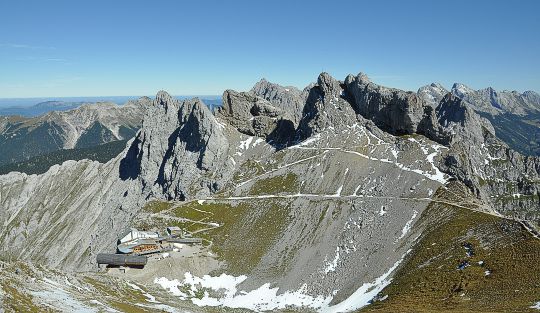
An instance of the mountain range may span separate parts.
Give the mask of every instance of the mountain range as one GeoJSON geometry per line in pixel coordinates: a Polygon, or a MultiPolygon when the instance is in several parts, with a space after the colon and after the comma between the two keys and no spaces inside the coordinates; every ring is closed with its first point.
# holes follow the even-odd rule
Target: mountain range
{"type": "Polygon", "coordinates": [[[27,107],[16,107],[12,106],[8,107],[0,107],[0,115],[10,116],[15,115],[30,117],[38,116],[53,111],[64,111],[76,108],[85,104],[90,104],[86,102],[76,102],[56,101],[52,100],[50,101],[40,102],[34,105],[27,107]]]}
{"type": "Polygon", "coordinates": [[[448,92],[460,98],[466,105],[474,110],[481,116],[489,120],[494,127],[496,135],[513,149],[525,155],[540,155],[540,104],[540,95],[533,91],[526,91],[522,93],[515,91],[497,91],[490,87],[478,90],[474,90],[463,84],[455,83],[449,91],[440,84],[433,83],[419,89],[418,94],[428,103],[435,107],[448,92]]]}
{"type": "MultiPolygon", "coordinates": [[[[540,287],[537,280],[540,219],[539,201],[540,158],[519,153],[497,135],[497,126],[486,116],[533,114],[536,109],[537,94],[496,93],[496,108],[487,107],[484,91],[463,93],[459,86],[447,93],[439,84],[421,88],[418,93],[380,86],[361,73],[338,80],[322,72],[316,82],[301,90],[261,80],[249,92],[224,91],[221,106],[212,111],[199,99],[178,100],[161,90],[153,100],[142,99],[128,107],[135,112],[142,110],[142,125],[120,154],[104,164],[89,160],[67,161],[38,176],[15,172],[0,176],[0,255],[4,271],[0,274],[1,298],[8,309],[18,305],[30,310],[93,311],[180,311],[202,312],[218,310],[351,312],[355,311],[402,312],[470,312],[535,311],[540,304],[540,287]],[[99,270],[95,256],[102,252],[114,253],[119,236],[132,227],[157,230],[175,224],[203,240],[203,244],[157,257],[144,269],[127,271],[99,270]],[[509,104],[513,96],[523,102],[509,104]]],[[[82,117],[75,123],[68,119],[71,134],[57,137],[62,147],[79,147],[94,122],[82,117]]],[[[96,133],[119,139],[121,127],[115,118],[100,118],[96,133]]],[[[133,126],[140,117],[136,114],[120,114],[133,119],[133,126]]],[[[120,109],[109,105],[106,112],[120,109]]]]}
{"type": "Polygon", "coordinates": [[[28,160],[33,157],[63,149],[84,148],[119,140],[126,140],[132,138],[141,125],[145,107],[151,100],[144,97],[135,101],[131,101],[121,106],[111,103],[86,104],[74,109],[66,111],[53,111],[37,117],[5,116],[0,116],[0,142],[3,150],[0,159],[0,165],[28,160]]]}

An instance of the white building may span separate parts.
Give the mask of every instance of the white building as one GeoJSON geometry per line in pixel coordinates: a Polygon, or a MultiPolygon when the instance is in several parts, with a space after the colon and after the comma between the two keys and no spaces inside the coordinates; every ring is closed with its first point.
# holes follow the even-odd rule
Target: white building
{"type": "Polygon", "coordinates": [[[140,239],[155,239],[159,238],[159,234],[156,232],[154,232],[140,231],[134,228],[132,228],[120,239],[120,243],[126,243],[140,239]]]}

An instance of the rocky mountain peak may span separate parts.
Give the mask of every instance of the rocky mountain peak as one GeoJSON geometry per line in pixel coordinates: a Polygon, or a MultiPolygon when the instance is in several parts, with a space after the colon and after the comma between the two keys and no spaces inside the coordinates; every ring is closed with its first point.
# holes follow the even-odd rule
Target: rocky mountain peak
{"type": "Polygon", "coordinates": [[[274,83],[269,82],[265,79],[261,79],[251,90],[250,93],[267,101],[272,105],[284,111],[293,122],[296,127],[301,117],[302,109],[305,101],[306,95],[295,87],[289,86],[285,87],[274,83]]]}
{"type": "Polygon", "coordinates": [[[265,98],[271,94],[275,93],[294,94],[298,95],[302,92],[299,89],[293,86],[284,86],[274,83],[270,82],[264,78],[263,78],[255,84],[250,91],[254,94],[260,97],[265,98]]]}
{"type": "Polygon", "coordinates": [[[148,106],[152,105],[153,101],[154,100],[149,97],[145,96],[142,96],[135,100],[130,100],[126,102],[123,106],[130,106],[136,108],[145,108],[148,106]]]}
{"type": "Polygon", "coordinates": [[[452,86],[451,90],[455,93],[460,94],[464,94],[475,91],[473,89],[469,87],[464,84],[460,83],[454,83],[452,86]]]}
{"type": "Polygon", "coordinates": [[[228,142],[224,132],[224,126],[220,124],[206,105],[197,98],[188,100],[180,101],[172,97],[164,91],[160,91],[154,100],[153,105],[147,108],[142,129],[131,143],[129,148],[120,165],[120,176],[123,180],[130,179],[137,179],[141,181],[144,190],[156,197],[164,197],[170,199],[184,199],[194,196],[190,191],[190,185],[195,184],[208,187],[199,189],[200,194],[207,194],[216,190],[219,186],[219,181],[227,170],[226,152],[228,148],[228,142]]]}
{"type": "Polygon", "coordinates": [[[162,106],[166,108],[168,108],[170,105],[175,106],[173,105],[178,105],[178,100],[174,98],[169,94],[165,91],[161,90],[156,94],[155,100],[153,102],[154,105],[158,106],[162,106]]]}
{"type": "Polygon", "coordinates": [[[488,87],[483,89],[475,90],[463,84],[455,83],[452,87],[451,92],[455,95],[463,99],[465,103],[476,111],[496,115],[503,113],[508,113],[518,115],[523,115],[540,111],[540,96],[534,92],[526,92],[520,93],[516,91],[497,91],[492,87],[488,87]]]}
{"type": "Polygon", "coordinates": [[[423,100],[427,104],[433,107],[433,108],[437,107],[439,103],[442,99],[448,92],[448,90],[438,83],[432,83],[426,86],[420,87],[417,93],[423,100]]]}
{"type": "Polygon", "coordinates": [[[323,94],[323,96],[327,97],[331,96],[335,97],[339,97],[341,95],[342,89],[340,86],[340,82],[333,78],[332,76],[325,72],[323,72],[318,76],[317,83],[323,94]]]}
{"type": "Polygon", "coordinates": [[[531,97],[538,99],[540,99],[540,94],[537,93],[537,92],[529,90],[525,91],[523,93],[524,96],[531,97]]]}
{"type": "Polygon", "coordinates": [[[369,77],[365,73],[361,72],[357,75],[357,80],[362,83],[365,84],[371,83],[371,81],[369,77]]]}

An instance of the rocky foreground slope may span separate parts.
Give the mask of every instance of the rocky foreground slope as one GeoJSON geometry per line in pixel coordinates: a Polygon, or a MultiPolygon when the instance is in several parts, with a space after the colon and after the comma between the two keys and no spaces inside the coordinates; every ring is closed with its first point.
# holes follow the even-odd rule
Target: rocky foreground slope
{"type": "MultiPolygon", "coordinates": [[[[214,306],[260,311],[286,309],[344,312],[362,308],[376,298],[384,299],[382,292],[398,270],[409,264],[437,225],[446,225],[451,216],[428,212],[452,208],[509,221],[515,227],[525,227],[534,234],[540,220],[538,203],[539,159],[514,152],[496,137],[489,121],[482,118],[458,97],[447,93],[435,107],[417,94],[376,85],[362,74],[339,81],[322,72],[315,84],[300,90],[261,81],[249,92],[224,91],[222,108],[213,114],[199,99],[179,101],[161,91],[147,108],[141,129],[118,157],[105,164],[87,161],[67,162],[39,176],[16,173],[0,176],[0,224],[0,254],[4,260],[20,260],[42,264],[63,272],[96,270],[95,255],[100,252],[113,252],[119,235],[131,226],[160,229],[167,225],[179,225],[205,239],[205,244],[177,269],[151,267],[132,277],[141,286],[152,289],[154,300],[159,293],[161,309],[169,311],[180,308],[197,311],[214,306]]],[[[86,297],[84,307],[98,310],[100,306],[86,297]]],[[[520,301],[532,304],[534,294],[527,293],[520,301]]],[[[477,234],[469,228],[459,238],[471,238],[477,234]]],[[[497,242],[484,239],[484,249],[497,242]]],[[[526,229],[522,234],[534,239],[526,229]]]]}
{"type": "Polygon", "coordinates": [[[28,160],[30,158],[63,149],[85,148],[119,140],[127,140],[133,137],[140,127],[146,106],[152,101],[148,97],[143,97],[135,101],[130,101],[121,106],[113,103],[103,102],[92,104],[85,104],[77,108],[66,111],[55,111],[36,117],[6,116],[0,116],[0,143],[2,150],[0,157],[0,165],[28,160]]]}

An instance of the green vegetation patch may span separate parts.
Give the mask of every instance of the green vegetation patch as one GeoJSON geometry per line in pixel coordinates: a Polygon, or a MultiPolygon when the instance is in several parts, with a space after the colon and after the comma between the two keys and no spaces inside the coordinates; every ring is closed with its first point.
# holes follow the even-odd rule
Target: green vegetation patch
{"type": "Polygon", "coordinates": [[[145,206],[144,205],[143,211],[153,213],[157,213],[168,210],[174,206],[172,203],[160,201],[154,201],[156,200],[148,202],[145,206]]]}
{"type": "Polygon", "coordinates": [[[24,161],[2,165],[0,163],[0,175],[15,171],[22,172],[28,174],[42,174],[49,170],[51,166],[62,163],[68,160],[76,160],[88,159],[97,161],[103,163],[107,162],[115,157],[123,151],[126,145],[126,141],[122,140],[123,141],[115,141],[95,146],[85,148],[67,149],[61,149],[41,155],[34,156],[24,161]]]}
{"type": "Polygon", "coordinates": [[[235,173],[233,177],[233,182],[238,183],[264,173],[265,171],[264,167],[259,162],[249,159],[240,166],[239,168],[235,173]]]}
{"type": "Polygon", "coordinates": [[[163,228],[164,225],[176,225],[192,233],[194,237],[204,238],[204,244],[208,245],[218,258],[226,263],[226,272],[233,275],[245,274],[255,268],[262,258],[272,246],[281,236],[289,222],[289,206],[280,201],[264,199],[264,201],[256,200],[241,201],[234,204],[225,200],[200,202],[194,201],[185,203],[166,211],[167,216],[162,215],[153,217],[151,223],[143,221],[149,227],[163,228]]]}
{"type": "Polygon", "coordinates": [[[263,195],[285,193],[285,192],[289,193],[298,190],[299,186],[298,180],[298,176],[294,173],[288,173],[285,175],[275,176],[258,180],[254,183],[249,193],[251,195],[263,195]]]}
{"type": "Polygon", "coordinates": [[[84,277],[84,282],[92,286],[98,293],[103,300],[113,308],[121,311],[122,312],[151,312],[135,304],[139,303],[143,304],[147,303],[147,299],[141,290],[136,290],[128,286],[117,281],[113,283],[109,281],[103,281],[97,277],[84,277]]]}

